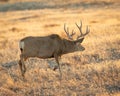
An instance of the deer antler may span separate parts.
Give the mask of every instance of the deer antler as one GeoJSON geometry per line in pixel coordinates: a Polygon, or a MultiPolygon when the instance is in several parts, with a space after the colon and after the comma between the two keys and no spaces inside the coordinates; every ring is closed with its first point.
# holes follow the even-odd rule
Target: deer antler
{"type": "MultiPolygon", "coordinates": [[[[76,37],[78,38],[75,40],[78,40],[82,38],[84,38],[84,36],[85,36],[91,31],[87,28],[89,27],[87,25],[86,32],[84,34],[82,31],[82,21],[80,21],[80,25],[79,25],[76,23],[75,23],[78,28],[80,32],[80,35],[76,37]]],[[[71,40],[73,40],[73,35],[77,34],[74,32],[74,31],[73,29],[71,35],[69,32],[68,26],[66,30],[66,24],[64,24],[64,30],[67,35],[67,37],[71,40]]]]}
{"type": "Polygon", "coordinates": [[[64,24],[64,30],[67,35],[67,37],[71,40],[73,40],[73,35],[75,35],[75,33],[73,29],[71,35],[69,32],[68,26],[66,31],[66,24],[64,24]]]}
{"type": "Polygon", "coordinates": [[[75,23],[78,28],[80,32],[80,34],[81,35],[77,36],[77,40],[81,38],[85,38],[83,37],[88,34],[90,31],[88,28],[88,27],[87,25],[86,31],[87,32],[83,34],[82,31],[82,21],[80,21],[80,26],[76,23],[75,23]]]}

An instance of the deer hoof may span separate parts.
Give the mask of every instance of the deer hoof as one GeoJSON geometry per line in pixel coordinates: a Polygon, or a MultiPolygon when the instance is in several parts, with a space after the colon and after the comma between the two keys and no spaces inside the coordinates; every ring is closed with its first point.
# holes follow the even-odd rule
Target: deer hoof
{"type": "Polygon", "coordinates": [[[54,70],[58,69],[58,66],[55,66],[53,70],[56,71],[54,70]]]}

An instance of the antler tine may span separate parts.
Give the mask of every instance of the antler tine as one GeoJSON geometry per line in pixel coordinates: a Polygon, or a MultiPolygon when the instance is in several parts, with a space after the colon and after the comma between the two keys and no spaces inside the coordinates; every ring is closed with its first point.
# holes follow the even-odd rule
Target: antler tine
{"type": "Polygon", "coordinates": [[[73,29],[72,32],[71,36],[75,35],[75,33],[73,29]]]}
{"type": "Polygon", "coordinates": [[[80,35],[76,37],[78,38],[76,39],[78,39],[83,36],[82,29],[82,21],[80,21],[80,26],[76,23],[75,23],[79,30],[80,31],[80,35]]]}
{"type": "Polygon", "coordinates": [[[66,33],[68,37],[69,35],[69,33],[67,32],[69,31],[68,27],[66,31],[66,24],[64,24],[64,30],[66,33]]]}
{"type": "Polygon", "coordinates": [[[86,31],[87,35],[90,31],[90,30],[87,25],[86,31]]]}
{"type": "Polygon", "coordinates": [[[75,23],[79,30],[81,35],[83,35],[82,30],[82,21],[80,21],[80,26],[76,23],[75,23]]]}
{"type": "Polygon", "coordinates": [[[66,28],[66,24],[64,24],[64,30],[67,34],[66,28]]]}
{"type": "Polygon", "coordinates": [[[83,37],[89,33],[90,31],[87,25],[86,32],[87,33],[83,34],[83,37]]]}
{"type": "Polygon", "coordinates": [[[84,35],[82,32],[82,21],[80,21],[81,25],[79,27],[76,22],[76,26],[77,26],[79,30],[81,35],[77,36],[77,39],[82,38],[90,32],[89,28],[88,27],[87,25],[86,32],[84,35]]]}
{"type": "Polygon", "coordinates": [[[73,40],[72,36],[76,34],[75,33],[73,29],[72,32],[70,35],[69,32],[68,26],[66,31],[66,24],[64,24],[64,30],[70,40],[73,40]]]}

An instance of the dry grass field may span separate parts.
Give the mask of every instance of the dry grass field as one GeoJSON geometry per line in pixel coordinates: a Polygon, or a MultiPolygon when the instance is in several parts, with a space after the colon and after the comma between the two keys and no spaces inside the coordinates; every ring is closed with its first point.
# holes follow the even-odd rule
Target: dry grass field
{"type": "Polygon", "coordinates": [[[0,0],[0,96],[120,96],[120,4],[119,0],[52,0],[52,2],[49,0],[5,0],[0,0]],[[78,35],[79,32],[75,25],[75,22],[79,23],[81,19],[83,23],[83,30],[84,32],[87,24],[90,29],[90,33],[85,38],[82,44],[86,49],[85,51],[81,52],[76,52],[64,55],[61,58],[60,63],[63,76],[61,82],[59,79],[59,70],[54,71],[50,68],[50,64],[55,64],[55,59],[49,59],[49,63],[47,59],[30,58],[27,62],[26,60],[27,71],[25,75],[26,79],[27,80],[23,80],[20,74],[18,63],[20,51],[18,46],[19,40],[26,36],[45,36],[53,33],[58,34],[63,38],[67,38],[64,29],[64,23],[66,23],[70,30],[74,29],[78,35]],[[18,1],[23,1],[19,3],[18,1]]]}

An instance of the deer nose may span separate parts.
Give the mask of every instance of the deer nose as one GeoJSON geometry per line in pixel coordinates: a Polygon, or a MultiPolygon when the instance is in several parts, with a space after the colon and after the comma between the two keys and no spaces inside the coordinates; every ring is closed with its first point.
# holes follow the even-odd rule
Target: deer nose
{"type": "Polygon", "coordinates": [[[84,51],[85,49],[82,45],[80,49],[82,51],[84,51]]]}
{"type": "Polygon", "coordinates": [[[86,49],[83,47],[82,50],[83,51],[86,49]]]}

